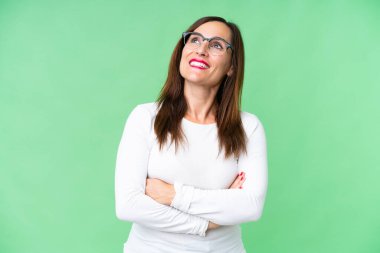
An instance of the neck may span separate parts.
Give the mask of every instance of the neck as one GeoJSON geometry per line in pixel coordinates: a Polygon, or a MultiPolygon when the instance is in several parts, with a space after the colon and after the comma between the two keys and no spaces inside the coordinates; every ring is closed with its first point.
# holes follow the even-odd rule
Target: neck
{"type": "Polygon", "coordinates": [[[186,119],[193,121],[197,123],[204,124],[215,123],[216,108],[215,99],[219,86],[209,87],[197,85],[193,85],[185,82],[184,87],[184,95],[188,105],[187,111],[185,115],[186,119]]]}

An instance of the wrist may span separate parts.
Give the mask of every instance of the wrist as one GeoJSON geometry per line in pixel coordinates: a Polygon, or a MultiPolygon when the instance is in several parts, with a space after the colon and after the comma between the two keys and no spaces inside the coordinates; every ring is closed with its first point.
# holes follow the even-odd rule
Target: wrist
{"type": "Polygon", "coordinates": [[[165,204],[169,206],[170,206],[174,198],[176,193],[174,187],[174,185],[170,184],[168,186],[168,190],[166,195],[167,199],[165,204]]]}

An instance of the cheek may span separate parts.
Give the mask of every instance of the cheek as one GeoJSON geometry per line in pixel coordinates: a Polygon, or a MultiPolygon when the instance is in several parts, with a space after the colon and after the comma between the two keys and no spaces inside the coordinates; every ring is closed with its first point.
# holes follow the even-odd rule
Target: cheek
{"type": "Polygon", "coordinates": [[[182,57],[180,61],[179,68],[180,75],[183,77],[184,73],[185,65],[185,61],[183,57],[182,57]]]}
{"type": "Polygon", "coordinates": [[[223,72],[226,73],[228,72],[231,66],[231,61],[229,58],[229,60],[224,62],[223,65],[223,72]]]}
{"type": "Polygon", "coordinates": [[[184,73],[185,75],[186,67],[188,66],[188,62],[187,61],[188,57],[185,56],[191,53],[185,50],[187,49],[183,49],[182,51],[181,58],[179,66],[179,70],[182,77],[183,77],[184,73]]]}

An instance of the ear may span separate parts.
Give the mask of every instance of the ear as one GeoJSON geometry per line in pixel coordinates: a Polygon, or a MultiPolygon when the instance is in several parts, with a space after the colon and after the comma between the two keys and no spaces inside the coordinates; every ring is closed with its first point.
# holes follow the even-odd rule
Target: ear
{"type": "Polygon", "coordinates": [[[229,77],[233,74],[234,70],[233,66],[231,64],[231,66],[228,72],[227,73],[228,78],[229,77]]]}

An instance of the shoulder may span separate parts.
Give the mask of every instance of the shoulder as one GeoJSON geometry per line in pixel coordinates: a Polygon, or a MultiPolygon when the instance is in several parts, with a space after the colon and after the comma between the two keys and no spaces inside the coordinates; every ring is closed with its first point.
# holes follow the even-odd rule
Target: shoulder
{"type": "Polygon", "coordinates": [[[259,127],[262,127],[262,124],[259,118],[254,114],[248,112],[242,111],[241,110],[240,114],[243,126],[244,129],[248,137],[249,136],[259,127]]]}
{"type": "Polygon", "coordinates": [[[136,124],[136,126],[140,125],[140,127],[151,125],[157,113],[157,103],[155,102],[148,102],[150,103],[145,103],[136,105],[132,110],[129,115],[127,121],[132,122],[136,124]]]}
{"type": "Polygon", "coordinates": [[[132,112],[136,113],[137,112],[144,114],[147,114],[153,117],[157,114],[158,104],[157,102],[150,102],[148,103],[144,103],[136,105],[132,112]]]}

